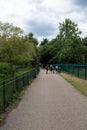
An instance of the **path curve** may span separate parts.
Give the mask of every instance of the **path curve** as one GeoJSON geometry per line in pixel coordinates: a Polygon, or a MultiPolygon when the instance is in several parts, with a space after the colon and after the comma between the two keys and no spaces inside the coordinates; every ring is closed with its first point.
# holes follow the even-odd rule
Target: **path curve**
{"type": "Polygon", "coordinates": [[[13,109],[14,110],[10,113],[9,114],[6,120],[6,122],[0,129],[1,130],[87,130],[87,98],[79,93],[78,91],[63,79],[60,75],[56,74],[51,74],[50,71],[47,75],[45,72],[45,70],[41,70],[38,76],[28,88],[25,93],[22,100],[18,106],[17,108],[13,109]]]}

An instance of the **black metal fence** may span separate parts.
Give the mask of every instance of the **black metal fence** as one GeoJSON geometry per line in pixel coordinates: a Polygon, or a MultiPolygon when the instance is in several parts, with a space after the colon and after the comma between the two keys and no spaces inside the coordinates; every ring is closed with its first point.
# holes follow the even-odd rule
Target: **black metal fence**
{"type": "Polygon", "coordinates": [[[39,71],[39,68],[38,67],[28,72],[23,74],[23,75],[13,78],[6,80],[0,83],[0,113],[6,110],[6,107],[7,109],[9,105],[10,106],[16,99],[18,94],[28,85],[29,85],[29,84],[37,75],[39,71]]]}
{"type": "Polygon", "coordinates": [[[86,79],[87,79],[87,64],[60,64],[59,66],[61,69],[61,71],[66,72],[68,73],[76,76],[79,77],[86,79]]]}

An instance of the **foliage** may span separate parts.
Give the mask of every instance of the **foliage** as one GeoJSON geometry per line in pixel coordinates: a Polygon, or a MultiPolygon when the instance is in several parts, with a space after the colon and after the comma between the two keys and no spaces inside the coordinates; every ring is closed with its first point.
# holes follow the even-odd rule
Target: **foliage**
{"type": "Polygon", "coordinates": [[[43,38],[43,42],[42,40],[40,45],[45,45],[46,42],[47,44],[48,40],[47,38],[43,38]]]}
{"type": "MultiPolygon", "coordinates": [[[[42,42],[41,41],[41,46],[39,47],[40,53],[40,62],[43,63],[47,64],[48,63],[84,63],[85,61],[85,57],[87,57],[83,55],[87,54],[86,52],[85,54],[85,48],[82,42],[82,39],[80,37],[81,31],[79,31],[79,29],[77,25],[78,24],[76,24],[69,19],[64,19],[66,20],[62,23],[59,23],[59,33],[55,38],[50,41],[46,41],[44,45],[44,38],[42,42]]],[[[84,44],[86,44],[85,42],[84,44]]]]}
{"type": "Polygon", "coordinates": [[[24,36],[23,31],[21,28],[11,25],[13,24],[8,23],[4,23],[0,22],[0,62],[4,62],[9,64],[10,68],[10,70],[14,76],[14,65],[16,65],[28,67],[28,65],[33,64],[34,67],[37,63],[37,48],[38,42],[37,40],[32,33],[28,34],[29,35],[25,35],[24,36]]]}
{"type": "Polygon", "coordinates": [[[87,37],[86,37],[82,39],[83,46],[84,48],[84,52],[85,50],[84,55],[85,63],[87,63],[87,37]]]}
{"type": "Polygon", "coordinates": [[[5,72],[10,70],[10,67],[8,63],[0,63],[0,73],[7,73],[5,72]]]}

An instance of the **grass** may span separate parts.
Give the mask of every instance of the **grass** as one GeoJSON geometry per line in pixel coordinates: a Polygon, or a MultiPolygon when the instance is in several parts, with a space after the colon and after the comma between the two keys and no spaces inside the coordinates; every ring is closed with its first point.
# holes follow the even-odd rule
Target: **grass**
{"type": "Polygon", "coordinates": [[[71,75],[65,73],[61,73],[61,76],[71,84],[85,96],[87,97],[87,80],[81,78],[75,77],[71,75]]]}

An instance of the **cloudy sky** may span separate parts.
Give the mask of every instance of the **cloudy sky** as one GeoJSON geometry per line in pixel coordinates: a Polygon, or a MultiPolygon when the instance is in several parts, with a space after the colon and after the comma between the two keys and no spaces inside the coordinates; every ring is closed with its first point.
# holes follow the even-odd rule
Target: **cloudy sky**
{"type": "Polygon", "coordinates": [[[70,18],[73,22],[77,23],[79,28],[82,32],[82,36],[84,37],[87,36],[87,1],[85,0],[0,0],[0,21],[5,22],[13,23],[14,26],[17,26],[23,29],[25,33],[26,34],[30,32],[31,32],[40,40],[46,37],[49,39],[53,38],[54,37],[58,34],[58,30],[59,22],[63,23],[62,22],[66,19],[64,18],[70,18]]]}

